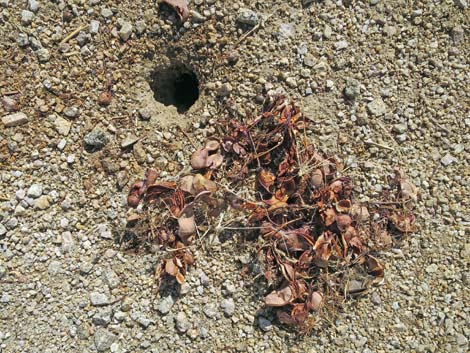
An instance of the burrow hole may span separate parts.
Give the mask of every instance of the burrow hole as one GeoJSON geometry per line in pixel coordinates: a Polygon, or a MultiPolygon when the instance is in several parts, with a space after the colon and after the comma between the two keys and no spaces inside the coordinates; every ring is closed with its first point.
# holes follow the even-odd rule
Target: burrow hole
{"type": "Polygon", "coordinates": [[[158,67],[151,73],[150,80],[150,85],[154,93],[154,98],[159,102],[165,105],[171,105],[175,106],[180,114],[184,113],[199,99],[199,81],[197,76],[193,69],[190,66],[180,62],[172,62],[170,65],[158,67]]]}

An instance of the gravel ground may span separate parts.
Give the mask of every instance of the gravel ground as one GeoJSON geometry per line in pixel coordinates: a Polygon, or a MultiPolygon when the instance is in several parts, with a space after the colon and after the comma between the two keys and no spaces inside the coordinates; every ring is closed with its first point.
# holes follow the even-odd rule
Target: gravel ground
{"type": "Polygon", "coordinates": [[[82,0],[68,1],[0,0],[0,119],[0,352],[8,352],[383,352],[468,352],[470,332],[470,240],[469,184],[470,172],[469,10],[466,0],[444,1],[371,1],[191,0],[191,18],[181,27],[172,11],[148,1],[116,1],[82,0]],[[387,266],[385,284],[365,297],[347,302],[343,311],[329,323],[322,323],[311,333],[301,337],[277,324],[272,311],[263,308],[264,284],[241,270],[250,259],[250,245],[241,241],[242,235],[208,235],[197,254],[197,266],[188,273],[188,281],[179,292],[170,287],[156,293],[153,271],[164,253],[158,250],[130,252],[118,245],[126,224],[126,196],[129,185],[151,165],[169,177],[187,167],[190,153],[215,131],[213,123],[228,110],[239,116],[255,116],[266,93],[281,90],[291,95],[316,122],[311,137],[318,146],[338,156],[356,181],[355,192],[364,201],[378,196],[394,166],[400,166],[420,189],[417,232],[381,255],[387,266]],[[154,72],[174,59],[192,67],[200,79],[200,98],[185,114],[155,101],[151,88],[160,83],[154,72]],[[109,106],[98,105],[100,93],[107,92],[107,82],[112,82],[112,99],[109,106]],[[254,28],[248,37],[241,35],[254,28]]]}

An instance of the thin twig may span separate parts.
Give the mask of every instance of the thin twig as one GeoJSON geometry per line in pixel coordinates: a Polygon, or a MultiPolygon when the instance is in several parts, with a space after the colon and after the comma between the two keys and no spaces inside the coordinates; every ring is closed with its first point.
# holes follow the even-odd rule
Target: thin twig
{"type": "Polygon", "coordinates": [[[63,40],[59,43],[62,44],[67,42],[73,38],[81,31],[87,28],[89,26],[87,25],[83,25],[77,28],[68,35],[62,39],[63,40]]]}

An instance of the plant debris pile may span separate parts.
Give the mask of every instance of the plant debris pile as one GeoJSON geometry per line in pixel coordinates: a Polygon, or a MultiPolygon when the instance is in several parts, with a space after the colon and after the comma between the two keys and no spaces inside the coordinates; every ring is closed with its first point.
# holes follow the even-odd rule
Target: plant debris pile
{"type": "MultiPolygon", "coordinates": [[[[148,217],[150,239],[171,249],[172,257],[165,260],[158,272],[159,277],[169,274],[182,284],[187,267],[195,262],[188,245],[193,243],[202,222],[206,227],[221,214],[229,214],[238,220],[237,213],[244,215],[246,226],[258,231],[257,256],[271,291],[265,298],[265,306],[278,308],[277,315],[281,323],[304,327],[317,318],[330,299],[363,293],[373,284],[380,283],[384,275],[384,265],[372,254],[391,245],[392,236],[412,232],[415,218],[408,209],[416,195],[416,187],[397,169],[391,187],[376,204],[368,205],[354,202],[352,178],[340,175],[341,167],[337,160],[316,149],[307,136],[306,131],[313,122],[281,94],[265,102],[261,115],[251,121],[243,123],[232,119],[220,125],[226,129],[223,138],[210,140],[191,156],[192,173],[170,182],[166,181],[157,182],[158,172],[148,169],[145,179],[133,184],[128,197],[129,205],[135,207],[144,199],[146,209],[159,210],[148,217]],[[352,280],[358,274],[363,281],[352,280]]],[[[135,213],[129,220],[131,226],[144,216],[135,213]]]]}

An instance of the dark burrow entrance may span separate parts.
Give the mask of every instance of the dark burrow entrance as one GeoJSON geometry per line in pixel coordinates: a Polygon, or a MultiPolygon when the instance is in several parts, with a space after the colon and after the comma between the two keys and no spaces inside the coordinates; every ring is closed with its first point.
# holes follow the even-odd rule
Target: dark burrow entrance
{"type": "Polygon", "coordinates": [[[157,101],[165,105],[171,105],[175,106],[180,114],[185,112],[196,102],[199,97],[199,81],[197,75],[188,65],[178,62],[174,62],[167,66],[157,67],[151,74],[150,79],[150,85],[154,93],[154,96],[157,101]]]}

